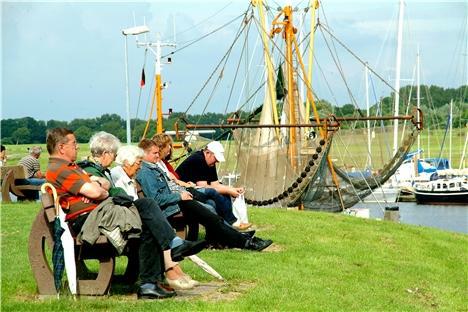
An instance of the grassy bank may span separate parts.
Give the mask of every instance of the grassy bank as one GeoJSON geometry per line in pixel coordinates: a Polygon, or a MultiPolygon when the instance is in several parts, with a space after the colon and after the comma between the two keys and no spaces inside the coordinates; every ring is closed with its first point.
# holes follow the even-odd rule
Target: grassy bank
{"type": "MultiPolygon", "coordinates": [[[[215,296],[147,302],[138,301],[133,294],[112,287],[110,297],[92,298],[82,298],[75,302],[66,298],[59,300],[37,300],[35,285],[28,262],[27,247],[30,226],[40,205],[15,203],[2,206],[1,251],[2,311],[83,311],[87,310],[116,311],[170,310],[175,311],[213,310],[222,311],[242,310],[247,311],[295,311],[299,310],[316,311],[466,311],[468,265],[468,236],[431,229],[372,220],[365,220],[342,215],[269,209],[251,209],[251,221],[258,225],[258,236],[272,238],[275,244],[263,253],[236,250],[204,251],[199,255],[221,273],[227,280],[215,296]]],[[[186,271],[202,282],[214,281],[211,277],[192,265],[188,260],[181,263],[186,271]]]]}

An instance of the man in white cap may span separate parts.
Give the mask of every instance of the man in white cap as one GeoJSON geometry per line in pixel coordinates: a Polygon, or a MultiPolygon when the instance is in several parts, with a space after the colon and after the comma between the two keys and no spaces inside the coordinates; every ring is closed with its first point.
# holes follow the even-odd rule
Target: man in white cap
{"type": "Polygon", "coordinates": [[[192,154],[177,167],[176,171],[182,181],[195,183],[197,186],[216,190],[219,194],[227,196],[220,196],[222,199],[222,204],[218,205],[218,201],[216,201],[217,211],[227,222],[239,229],[243,230],[248,228],[251,224],[239,224],[232,212],[232,206],[230,197],[237,197],[244,192],[244,189],[240,187],[233,187],[221,184],[219,181],[216,169],[216,162],[225,162],[224,149],[221,143],[217,141],[212,141],[207,145],[205,149],[196,152],[192,154]]]}

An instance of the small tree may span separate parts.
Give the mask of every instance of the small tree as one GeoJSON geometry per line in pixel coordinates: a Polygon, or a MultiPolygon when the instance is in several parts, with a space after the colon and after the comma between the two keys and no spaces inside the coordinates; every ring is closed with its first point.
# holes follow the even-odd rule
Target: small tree
{"type": "Polygon", "coordinates": [[[12,133],[12,138],[16,143],[17,144],[25,144],[30,142],[31,133],[29,129],[25,127],[21,127],[17,129],[12,133]]]}

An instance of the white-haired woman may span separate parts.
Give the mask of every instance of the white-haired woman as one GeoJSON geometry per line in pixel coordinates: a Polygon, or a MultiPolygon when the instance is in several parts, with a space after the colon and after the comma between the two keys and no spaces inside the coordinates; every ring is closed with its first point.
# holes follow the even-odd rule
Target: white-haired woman
{"type": "MultiPolygon", "coordinates": [[[[151,201],[155,203],[154,200],[148,198],[138,199],[137,191],[135,181],[134,179],[141,165],[144,154],[143,150],[135,146],[124,146],[118,149],[116,160],[117,166],[111,169],[112,180],[116,187],[121,188],[129,195],[133,197],[135,201],[151,201]]],[[[166,279],[169,285],[177,289],[186,289],[191,288],[199,284],[199,283],[183,272],[180,267],[170,259],[166,257],[171,254],[165,251],[165,265],[166,279]]],[[[146,209],[139,214],[142,220],[155,213],[154,211],[149,211],[146,209]]],[[[158,229],[155,225],[150,231],[158,229]]],[[[203,247],[200,243],[201,248],[205,247],[203,242],[203,247]]],[[[143,221],[143,227],[145,227],[145,223],[143,221]]],[[[161,212],[160,208],[158,214],[163,212],[161,212]]]]}
{"type": "MultiPolygon", "coordinates": [[[[170,270],[171,272],[167,275],[172,285],[179,289],[186,289],[193,288],[194,284],[187,281],[186,277],[180,269],[177,262],[172,259],[183,259],[181,257],[196,253],[201,250],[204,246],[195,248],[188,242],[172,250],[172,256],[170,247],[175,235],[174,231],[163,214],[155,201],[148,199],[138,199],[133,202],[137,208],[142,222],[142,232],[140,236],[141,240],[139,250],[139,264],[140,270],[139,275],[141,283],[138,293],[139,298],[147,298],[154,299],[165,298],[175,295],[174,291],[164,288],[164,272],[170,270]],[[171,269],[175,267],[179,270],[171,269]]],[[[120,195],[128,195],[123,189],[115,186],[112,180],[109,168],[115,159],[118,150],[121,145],[119,140],[113,135],[109,133],[101,131],[93,135],[90,140],[90,147],[91,157],[77,164],[92,175],[99,178],[100,183],[104,183],[104,179],[109,185],[109,194],[114,197],[120,195]]]]}

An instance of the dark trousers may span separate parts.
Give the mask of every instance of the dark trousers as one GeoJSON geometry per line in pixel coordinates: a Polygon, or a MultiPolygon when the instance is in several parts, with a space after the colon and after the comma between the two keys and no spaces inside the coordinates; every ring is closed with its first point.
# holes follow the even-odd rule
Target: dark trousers
{"type": "Polygon", "coordinates": [[[223,195],[219,193],[214,189],[210,188],[205,188],[203,191],[206,195],[214,201],[216,206],[215,208],[217,213],[225,220],[230,224],[232,224],[238,220],[233,214],[231,198],[227,195],[223,195]]]}
{"type": "Polygon", "coordinates": [[[141,240],[139,250],[139,256],[140,278],[141,283],[153,283],[164,280],[164,260],[162,251],[170,249],[170,242],[175,238],[175,233],[171,226],[168,222],[157,203],[153,199],[147,198],[142,198],[135,201],[134,203],[138,210],[142,221],[142,227],[141,240]]]}
{"type": "Polygon", "coordinates": [[[178,203],[184,215],[184,217],[191,221],[197,222],[205,227],[206,231],[206,240],[211,243],[218,243],[224,246],[234,248],[244,248],[247,241],[246,237],[236,230],[224,223],[221,217],[213,213],[193,199],[188,201],[181,201],[178,203]]]}

